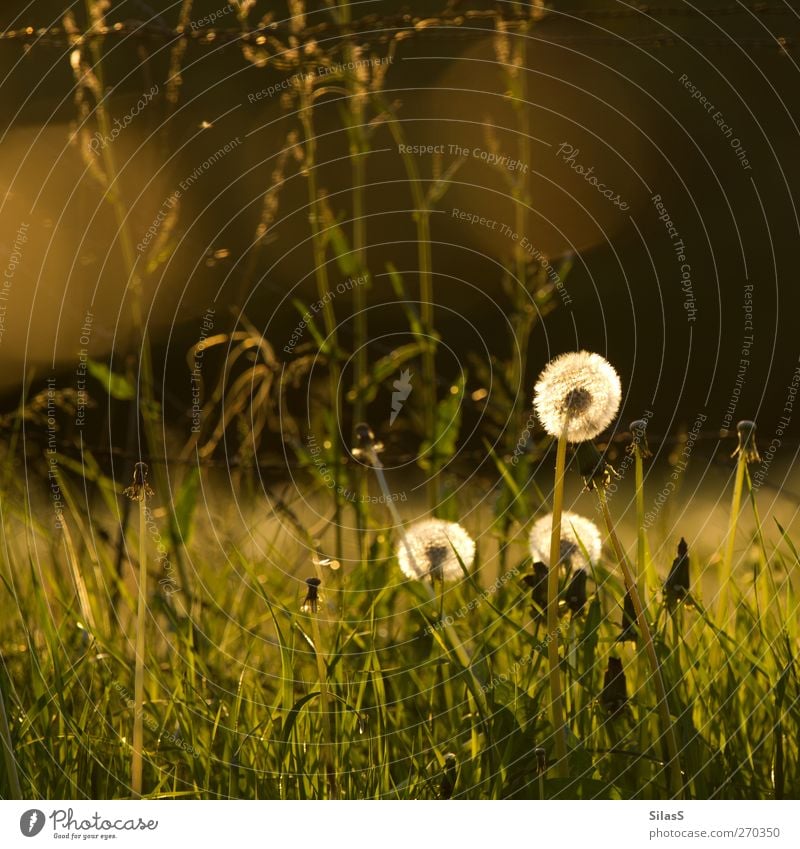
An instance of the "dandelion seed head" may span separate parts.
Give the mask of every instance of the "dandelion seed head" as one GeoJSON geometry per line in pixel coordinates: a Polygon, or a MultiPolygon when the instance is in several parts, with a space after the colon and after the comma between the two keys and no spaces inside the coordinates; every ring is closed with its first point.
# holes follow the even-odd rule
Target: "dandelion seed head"
{"type": "Polygon", "coordinates": [[[598,354],[582,351],[563,354],[550,361],[541,373],[534,389],[534,406],[539,420],[550,435],[560,437],[563,432],[569,442],[581,442],[592,439],[608,427],[616,415],[621,399],[621,385],[619,377],[611,364],[598,354]]]}
{"type": "Polygon", "coordinates": [[[463,577],[459,557],[467,570],[472,567],[475,555],[475,542],[460,524],[437,519],[430,519],[415,523],[405,531],[405,540],[400,539],[397,546],[397,559],[401,570],[407,577],[415,579],[434,578],[446,581],[454,581],[463,577]]]}
{"type": "MultiPolygon", "coordinates": [[[[588,568],[591,562],[599,560],[602,547],[602,539],[599,529],[592,521],[576,513],[565,511],[562,514],[561,527],[560,564],[569,561],[576,568],[588,568]],[[583,549],[589,554],[589,561],[585,555],[583,549]]],[[[552,513],[536,521],[531,528],[529,539],[531,554],[535,561],[540,561],[550,566],[550,547],[552,527],[552,513]]]]}

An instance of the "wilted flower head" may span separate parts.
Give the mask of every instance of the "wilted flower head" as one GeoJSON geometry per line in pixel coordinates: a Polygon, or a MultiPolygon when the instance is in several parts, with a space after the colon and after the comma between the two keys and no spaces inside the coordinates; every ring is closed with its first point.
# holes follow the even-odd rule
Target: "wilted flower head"
{"type": "Polygon", "coordinates": [[[615,369],[600,355],[584,351],[562,354],[550,361],[541,373],[534,389],[534,406],[541,423],[549,434],[556,437],[564,435],[569,442],[581,442],[592,439],[608,427],[618,410],[621,398],[621,384],[615,369]]]}
{"type": "Polygon", "coordinates": [[[646,436],[647,421],[643,419],[639,419],[632,421],[629,427],[631,434],[632,440],[627,450],[630,453],[638,452],[642,458],[652,457],[652,453],[649,449],[646,436]]]}
{"type": "Polygon", "coordinates": [[[607,489],[611,484],[613,479],[619,479],[621,475],[605,460],[605,454],[600,454],[592,441],[578,443],[575,452],[579,472],[583,479],[586,490],[591,491],[599,489],[607,489]]]}
{"type": "MultiPolygon", "coordinates": [[[[602,539],[599,529],[592,521],[578,514],[564,510],[561,520],[561,534],[560,563],[570,562],[576,567],[585,568],[599,559],[602,547],[602,539]],[[583,548],[588,553],[589,559],[584,555],[583,548]]],[[[550,546],[552,527],[552,513],[536,521],[532,527],[529,538],[531,553],[534,561],[542,561],[545,565],[550,566],[550,546]]]]}
{"type": "Polygon", "coordinates": [[[463,574],[459,559],[467,570],[471,567],[474,561],[476,547],[474,541],[463,527],[457,523],[436,519],[429,519],[415,523],[406,530],[397,547],[397,559],[402,572],[410,578],[449,581],[458,580],[463,574]]]}
{"type": "Polygon", "coordinates": [[[760,462],[761,458],[758,451],[755,440],[756,430],[756,422],[748,420],[743,420],[737,423],[737,430],[739,439],[739,443],[737,448],[732,455],[734,457],[741,454],[743,459],[747,463],[760,462]]]}
{"type": "Polygon", "coordinates": [[[306,613],[317,613],[319,601],[319,588],[322,582],[319,578],[311,577],[306,579],[307,592],[301,607],[301,612],[306,613]]]}
{"type": "Polygon", "coordinates": [[[377,440],[373,431],[369,424],[363,422],[356,425],[355,430],[355,444],[351,450],[352,455],[357,459],[365,461],[368,465],[374,465],[377,461],[377,455],[382,452],[384,447],[382,443],[377,440]]]}
{"type": "Polygon", "coordinates": [[[154,493],[148,482],[148,467],[146,463],[142,462],[137,462],[134,467],[132,484],[124,490],[124,494],[130,499],[136,501],[142,501],[153,496],[154,493]]]}

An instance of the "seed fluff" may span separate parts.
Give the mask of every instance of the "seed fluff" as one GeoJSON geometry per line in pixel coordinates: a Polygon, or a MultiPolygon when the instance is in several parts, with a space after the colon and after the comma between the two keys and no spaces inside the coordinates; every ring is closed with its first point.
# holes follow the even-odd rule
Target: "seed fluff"
{"type": "Polygon", "coordinates": [[[457,523],[436,519],[430,519],[417,522],[405,530],[405,541],[401,538],[397,546],[397,557],[400,568],[407,577],[414,579],[423,579],[428,577],[432,580],[453,581],[463,578],[463,572],[459,561],[459,557],[466,569],[470,569],[473,565],[476,547],[474,541],[462,526],[457,523]]]}
{"type": "MultiPolygon", "coordinates": [[[[565,564],[568,560],[573,567],[585,569],[599,560],[602,547],[602,539],[599,529],[592,521],[578,514],[565,510],[562,515],[561,524],[560,563],[565,564]],[[585,555],[583,549],[589,554],[589,560],[585,555]]],[[[536,521],[531,528],[529,539],[531,554],[535,561],[540,561],[550,566],[550,546],[552,526],[552,513],[536,521]]]]}
{"type": "Polygon", "coordinates": [[[611,364],[598,354],[580,351],[563,354],[550,361],[541,373],[534,389],[534,405],[538,418],[547,432],[557,438],[564,435],[569,442],[582,442],[594,438],[609,426],[618,411],[621,398],[621,386],[619,377],[611,364]]]}

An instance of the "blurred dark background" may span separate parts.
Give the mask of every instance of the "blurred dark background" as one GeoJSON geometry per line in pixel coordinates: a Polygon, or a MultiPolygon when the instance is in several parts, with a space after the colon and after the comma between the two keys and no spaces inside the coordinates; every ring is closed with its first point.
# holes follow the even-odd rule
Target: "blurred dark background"
{"type": "MultiPolygon", "coordinates": [[[[796,2],[656,1],[640,11],[623,2],[559,0],[524,35],[526,64],[515,73],[526,89],[524,116],[530,134],[525,236],[554,263],[571,255],[566,306],[555,292],[541,301],[542,315],[532,334],[524,383],[531,387],[544,361],[555,353],[581,346],[605,353],[624,376],[624,422],[652,409],[656,432],[673,432],[706,414],[710,432],[745,418],[757,418],[767,441],[780,418],[800,352],[797,279],[800,10],[796,2]],[[611,202],[575,168],[590,168],[626,207],[611,202]],[[688,265],[690,287],[684,291],[681,266],[688,265]],[[666,210],[678,237],[658,217],[666,210]],[[678,240],[685,245],[685,260],[675,259],[678,240]],[[571,163],[558,149],[578,151],[571,163]],[[743,364],[742,342],[753,335],[743,364]]],[[[291,299],[315,300],[305,175],[289,154],[274,214],[262,242],[253,242],[281,152],[300,128],[297,110],[279,95],[249,98],[291,76],[250,41],[247,53],[235,31],[260,26],[269,14],[288,45],[314,43],[311,63],[336,48],[336,29],[307,30],[331,19],[324,6],[306,8],[306,30],[290,33],[290,10],[270,0],[239,5],[207,0],[190,3],[190,23],[216,16],[212,36],[183,39],[179,87],[169,82],[182,3],[124,1],[108,3],[106,22],[122,26],[102,39],[105,103],[121,121],[155,85],[159,90],[110,144],[119,174],[115,188],[127,207],[126,225],[139,242],[180,182],[232,140],[240,140],[185,190],[160,257],[140,256],[155,360],[172,423],[185,428],[189,392],[186,350],[198,338],[203,313],[216,298],[215,332],[232,328],[240,309],[280,352],[299,318],[291,299]]],[[[62,31],[67,11],[78,34],[88,29],[86,3],[4,3],[0,13],[0,102],[2,106],[0,258],[13,256],[21,224],[28,225],[8,296],[0,355],[5,406],[13,408],[25,379],[39,380],[53,367],[70,382],[87,309],[94,313],[91,355],[114,362],[136,347],[118,226],[75,136],[79,117],[72,44],[62,31]]],[[[364,57],[385,58],[398,31],[381,96],[396,107],[408,144],[445,145],[441,161],[429,153],[414,157],[424,181],[451,162],[450,145],[518,157],[521,112],[512,105],[502,43],[489,17],[421,27],[412,23],[444,11],[440,3],[367,2],[352,6],[354,20],[374,15],[355,37],[364,57]]],[[[517,209],[503,170],[469,153],[432,215],[433,263],[442,374],[448,381],[470,354],[508,348],[509,295],[502,283],[503,268],[513,269],[514,242],[494,229],[454,218],[453,207],[513,226],[517,209]]],[[[366,165],[367,258],[374,282],[369,294],[369,328],[376,355],[406,341],[407,325],[386,274],[387,262],[396,265],[415,298],[417,258],[410,186],[392,134],[378,119],[366,165]]],[[[318,181],[345,233],[351,230],[349,147],[336,94],[316,104],[318,181]]],[[[344,339],[350,331],[352,293],[334,300],[344,339]]],[[[494,5],[455,3],[447,6],[450,17],[494,5]]],[[[512,18],[522,7],[504,2],[495,8],[512,18]]],[[[330,256],[331,281],[345,276],[330,256]]],[[[89,137],[98,129],[88,116],[89,137]]]]}

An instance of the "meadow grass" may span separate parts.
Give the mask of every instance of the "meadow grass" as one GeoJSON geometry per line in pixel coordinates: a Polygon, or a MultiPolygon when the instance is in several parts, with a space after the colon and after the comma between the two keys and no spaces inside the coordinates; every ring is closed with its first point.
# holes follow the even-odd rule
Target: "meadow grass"
{"type": "MultiPolygon", "coordinates": [[[[370,506],[369,559],[346,562],[338,572],[293,556],[279,541],[257,561],[230,538],[209,542],[226,524],[204,529],[199,518],[183,554],[192,568],[192,585],[166,594],[151,533],[143,544],[151,547],[143,729],[143,796],[158,798],[531,798],[671,798],[656,693],[649,667],[631,643],[618,643],[623,586],[610,559],[593,564],[596,586],[583,615],[561,621],[560,630],[573,634],[562,664],[569,753],[566,777],[556,777],[537,752],[554,762],[554,736],[549,714],[547,626],[530,612],[530,597],[520,578],[530,572],[530,559],[518,544],[507,559],[508,580],[489,583],[493,547],[478,532],[478,562],[469,579],[446,587],[437,600],[418,582],[403,581],[394,557],[399,535],[385,532],[383,508],[370,506]],[[618,712],[604,708],[603,677],[611,656],[622,660],[629,699],[618,712]],[[317,614],[301,604],[306,578],[319,573],[323,596],[317,614]]],[[[105,507],[68,511],[92,609],[107,608],[109,624],[89,631],[62,544],[46,513],[6,490],[2,497],[2,691],[14,759],[0,774],[0,796],[16,795],[15,781],[28,798],[132,797],[132,734],[138,709],[135,697],[135,582],[132,574],[116,577],[114,541],[96,532],[105,507]],[[115,588],[120,602],[108,609],[115,588]]],[[[733,584],[731,614],[720,619],[696,594],[669,610],[660,595],[651,597],[649,611],[689,798],[797,798],[800,694],[795,658],[798,638],[796,597],[788,576],[798,567],[798,553],[787,535],[758,532],[758,555],[781,580],[768,604],[760,603],[749,586],[733,584]]],[[[715,546],[699,546],[691,561],[698,575],[715,546]]],[[[129,558],[142,542],[132,529],[128,534],[129,558]]],[[[115,493],[114,482],[101,477],[94,486],[115,493]]],[[[668,563],[656,564],[664,578],[668,563]]]]}
{"type": "MultiPolygon", "coordinates": [[[[380,142],[405,142],[400,106],[385,93],[383,72],[334,71],[337,61],[356,57],[356,42],[346,37],[325,52],[282,50],[277,39],[266,49],[247,44],[242,55],[260,69],[285,53],[279,71],[303,79],[287,96],[298,115],[273,176],[253,243],[258,247],[278,214],[278,187],[293,167],[304,183],[320,322],[286,359],[240,315],[233,330],[203,340],[205,370],[220,381],[205,398],[202,427],[180,459],[198,466],[153,464],[154,494],[139,501],[139,526],[129,522],[121,485],[84,443],[81,452],[58,438],[55,483],[64,504],[53,517],[52,487],[34,436],[46,428],[40,411],[28,404],[4,431],[0,496],[0,796],[38,798],[481,798],[797,798],[800,794],[800,685],[798,681],[797,548],[782,528],[762,528],[744,457],[739,458],[728,537],[693,541],[690,556],[697,581],[723,543],[723,610],[695,587],[667,604],[662,593],[677,539],[649,548],[644,526],[647,481],[641,450],[635,455],[637,575],[627,568],[624,537],[591,565],[593,589],[582,613],[566,614],[556,598],[567,578],[550,568],[546,617],[532,605],[526,531],[536,516],[561,507],[567,447],[561,440],[554,493],[540,492],[534,469],[549,448],[531,423],[527,378],[529,341],[538,318],[551,308],[554,285],[545,266],[515,247],[502,280],[512,332],[487,362],[472,358],[469,386],[491,387],[480,432],[497,478],[459,491],[441,471],[457,456],[468,375],[453,384],[439,374],[431,220],[461,165],[436,161],[425,171],[411,156],[402,157],[415,231],[415,272],[369,267],[364,155],[380,142]],[[370,470],[354,462],[340,434],[375,408],[375,397],[401,366],[412,362],[423,377],[405,411],[430,500],[416,511],[466,523],[478,543],[477,561],[462,581],[437,588],[402,579],[395,556],[405,534],[383,477],[384,502],[368,500],[370,470]],[[372,280],[386,275],[408,325],[408,344],[379,356],[367,326],[368,287],[354,289],[354,338],[338,333],[343,311],[330,297],[335,277],[372,280]],[[338,104],[351,153],[350,219],[331,209],[321,174],[315,108],[324,97],[338,104]],[[296,499],[320,498],[322,511],[300,510],[258,479],[256,463],[268,431],[300,471],[296,499]],[[746,486],[749,495],[753,580],[733,560],[746,486]],[[206,465],[223,451],[231,464],[231,504],[210,510],[217,487],[206,465]],[[255,541],[234,534],[243,508],[255,527],[267,514],[279,517],[285,530],[255,541]],[[628,592],[647,651],[620,636],[625,583],[628,592]],[[324,400],[293,418],[287,396],[306,381],[324,400]],[[309,577],[320,582],[320,602],[305,603],[309,577]],[[678,757],[661,744],[671,727],[678,757]],[[472,509],[491,493],[489,516],[472,509]],[[211,358],[227,346],[228,353],[215,372],[211,358]],[[324,540],[340,569],[320,554],[324,540]],[[321,62],[332,74],[304,74],[321,62]]],[[[110,147],[101,158],[81,148],[116,217],[139,349],[139,388],[105,369],[107,394],[130,402],[128,445],[141,430],[140,453],[155,458],[173,456],[159,440],[163,423],[141,297],[172,253],[152,251],[135,264],[125,192],[110,147]]],[[[493,42],[512,101],[520,162],[530,161],[531,118],[527,103],[526,42],[498,23],[493,42]]],[[[73,64],[82,132],[109,127],[102,84],[103,38],[73,64]]],[[[531,190],[521,173],[506,176],[518,234],[530,232],[531,190]]],[[[171,52],[170,104],[179,102],[182,41],[171,52]]],[[[329,9],[339,24],[350,19],[348,3],[329,9]]],[[[253,250],[240,291],[257,277],[253,250]]],[[[562,257],[555,277],[561,285],[573,259],[562,257]]],[[[297,0],[291,14],[300,28],[306,4],[297,0]]],[[[101,21],[104,4],[86,0],[101,21]]],[[[487,125],[487,149],[500,144],[487,125]]]]}

